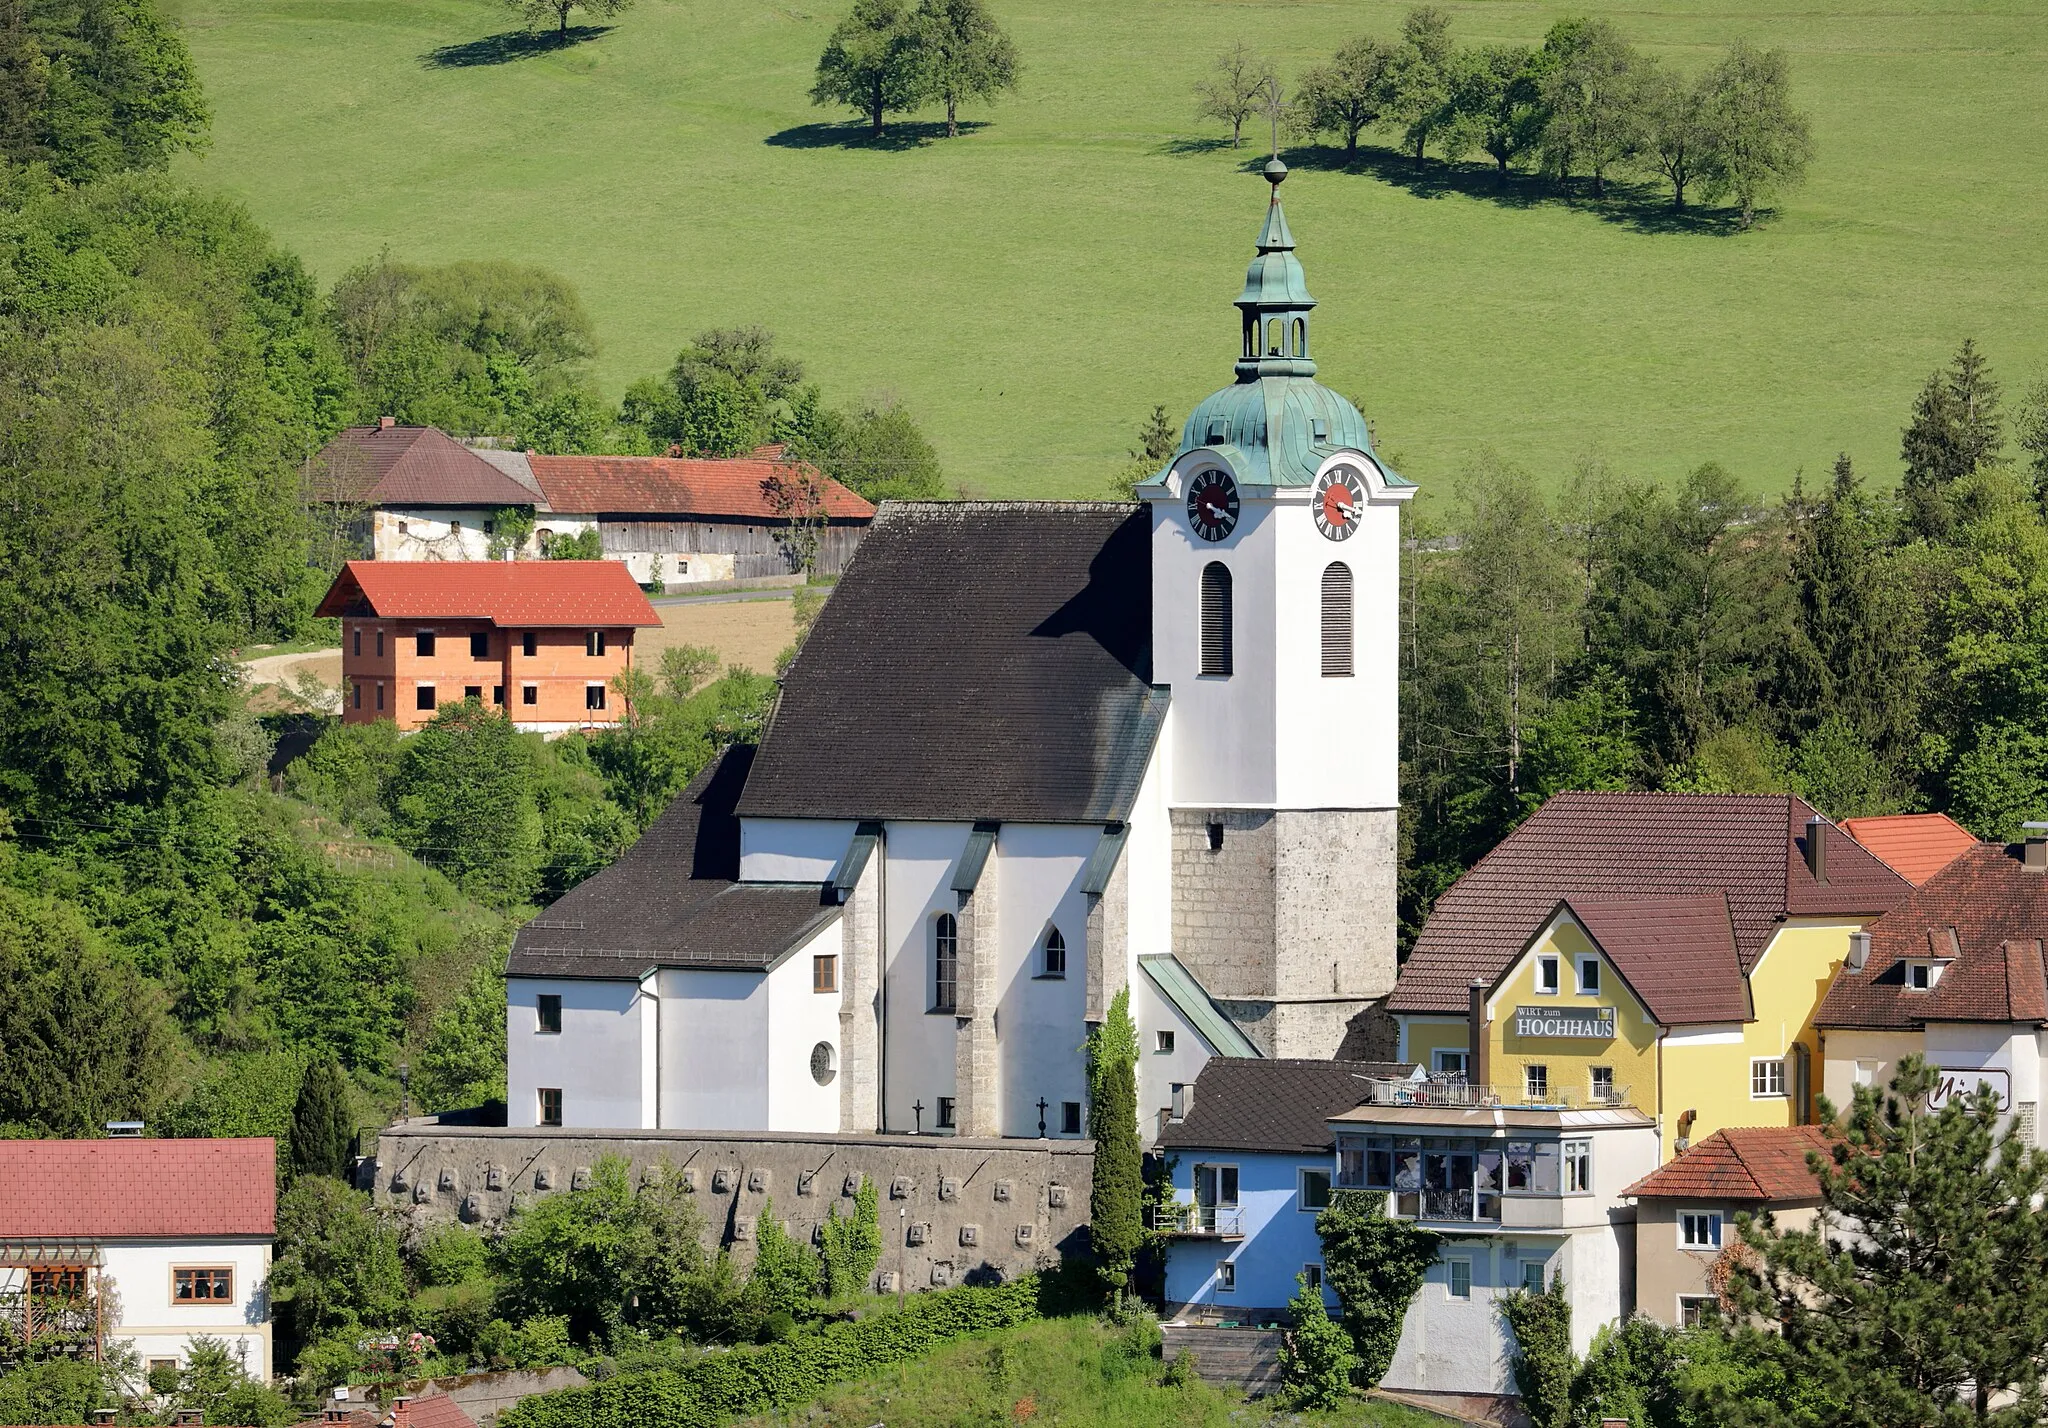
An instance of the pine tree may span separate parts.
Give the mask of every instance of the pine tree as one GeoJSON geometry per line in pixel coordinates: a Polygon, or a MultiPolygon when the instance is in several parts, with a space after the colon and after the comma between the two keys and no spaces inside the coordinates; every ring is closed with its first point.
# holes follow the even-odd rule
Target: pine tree
{"type": "Polygon", "coordinates": [[[1104,1285],[1120,1303],[1144,1235],[1142,1155],[1136,1124],[1137,1031],[1129,1015],[1129,989],[1119,990],[1103,1022],[1090,1034],[1087,1045],[1090,1092],[1090,1129],[1095,1145],[1091,1194],[1091,1240],[1104,1285]]]}
{"type": "MultiPolygon", "coordinates": [[[[1808,1156],[1820,1180],[1822,1211],[1812,1228],[1778,1233],[1768,1217],[1743,1224],[1742,1241],[1750,1261],[1730,1283],[1739,1314],[1779,1325],[1793,1377],[1844,1406],[1836,1421],[1874,1428],[1923,1428],[1927,1425],[2036,1424],[2043,1411],[2042,1365],[2048,1358],[2048,1218],[2034,1208],[2048,1189],[2048,1156],[2030,1146],[2017,1120],[2000,1121],[1997,1094],[1981,1083],[1973,1095],[1954,1094],[1938,1112],[1927,1106],[1940,1075],[1917,1056],[1906,1056],[1886,1091],[1859,1086],[1845,1124],[1822,1102],[1829,1127],[1842,1138],[1830,1157],[1808,1156]]],[[[1738,1401],[1720,1406],[1720,1421],[1731,1425],[1767,1421],[1738,1401]]],[[[1737,1319],[1726,1332],[1737,1336],[1747,1328],[1737,1319]]]]}
{"type": "Polygon", "coordinates": [[[1179,434],[1170,420],[1163,405],[1156,405],[1138,432],[1138,445],[1130,449],[1128,462],[1111,482],[1111,488],[1122,499],[1132,499],[1135,487],[1156,477],[1173,457],[1179,446],[1179,434]]]}
{"type": "Polygon", "coordinates": [[[1973,341],[1966,338],[1947,369],[1931,373],[1915,400],[1912,419],[1902,438],[1901,458],[1907,467],[1900,490],[1914,531],[1931,541],[1944,542],[1952,536],[1955,517],[1951,505],[1952,487],[1997,455],[2003,443],[2002,416],[1999,409],[1999,388],[1973,341]]]}
{"type": "Polygon", "coordinates": [[[330,1055],[307,1063],[293,1113],[291,1136],[291,1164],[294,1176],[321,1175],[343,1178],[347,1175],[354,1131],[347,1078],[338,1063],[330,1055]]]}

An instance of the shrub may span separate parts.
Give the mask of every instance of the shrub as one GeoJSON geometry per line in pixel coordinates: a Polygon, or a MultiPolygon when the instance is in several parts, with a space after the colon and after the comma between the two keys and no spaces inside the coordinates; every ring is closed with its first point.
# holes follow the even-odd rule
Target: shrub
{"type": "Polygon", "coordinates": [[[1515,1338],[1513,1372],[1524,1407],[1535,1428],[1567,1428],[1571,1421],[1572,1386],[1577,1367],[1570,1345],[1570,1311],[1562,1275],[1553,1278],[1548,1288],[1540,1292],[1515,1291],[1502,1299],[1500,1310],[1515,1338]]]}
{"type": "Polygon", "coordinates": [[[1294,1325],[1281,1355],[1281,1375],[1289,1396],[1297,1408],[1321,1410],[1335,1408],[1349,1395],[1352,1375],[1361,1362],[1344,1330],[1328,1317],[1319,1287],[1309,1287],[1305,1276],[1297,1276],[1298,1292],[1289,1305],[1294,1325]]]}
{"type": "Polygon", "coordinates": [[[1377,1384],[1391,1365],[1406,1313],[1441,1242],[1438,1234],[1385,1216],[1383,1195],[1357,1191],[1339,1191],[1317,1218],[1316,1228],[1323,1247],[1326,1274],[1344,1309],[1344,1327],[1360,1360],[1356,1379],[1364,1388],[1377,1384]]]}
{"type": "Polygon", "coordinates": [[[841,1217],[836,1200],[828,1209],[822,1232],[822,1246],[827,1296],[833,1299],[842,1299],[865,1290],[879,1263],[882,1245],[878,1222],[878,1192],[873,1180],[863,1177],[850,1215],[841,1217]]]}

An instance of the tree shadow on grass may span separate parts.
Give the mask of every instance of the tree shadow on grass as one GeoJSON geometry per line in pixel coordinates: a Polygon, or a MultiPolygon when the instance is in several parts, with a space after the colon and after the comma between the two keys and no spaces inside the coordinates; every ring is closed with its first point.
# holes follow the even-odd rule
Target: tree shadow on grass
{"type": "Polygon", "coordinates": [[[1165,156],[1180,156],[1204,154],[1232,148],[1232,141],[1218,137],[1175,137],[1155,146],[1153,153],[1165,156]]]}
{"type": "Polygon", "coordinates": [[[580,25],[569,27],[567,31],[509,31],[465,43],[443,46],[421,57],[422,65],[429,68],[453,68],[498,65],[560,51],[602,37],[615,27],[580,25]]]}
{"type": "MultiPolygon", "coordinates": [[[[1601,198],[1592,198],[1589,179],[1575,180],[1576,188],[1568,192],[1543,176],[1511,171],[1505,175],[1492,163],[1449,162],[1426,157],[1419,165],[1409,154],[1382,146],[1361,144],[1350,161],[1337,146],[1303,145],[1282,149],[1282,157],[1290,169],[1363,174],[1428,200],[1456,194],[1516,210],[1555,205],[1587,213],[1597,219],[1648,234],[1698,234],[1722,237],[1741,231],[1736,210],[1672,207],[1667,189],[1659,183],[1610,177],[1601,198]]],[[[1238,166],[1247,173],[1261,172],[1268,159],[1254,155],[1238,166]]]]}
{"type": "MultiPolygon", "coordinates": [[[[890,121],[878,137],[865,120],[835,123],[817,123],[792,127],[768,136],[763,142],[770,146],[795,149],[841,148],[898,151],[920,147],[948,138],[944,121],[890,121]]],[[[989,126],[989,121],[961,120],[957,125],[961,138],[989,126]]]]}

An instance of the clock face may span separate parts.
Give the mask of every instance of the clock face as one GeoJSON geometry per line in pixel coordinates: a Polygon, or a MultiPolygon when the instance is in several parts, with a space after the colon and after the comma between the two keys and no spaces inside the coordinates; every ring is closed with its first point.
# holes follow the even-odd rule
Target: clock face
{"type": "Polygon", "coordinates": [[[1189,485],[1186,504],[1191,523],[1197,535],[1206,541],[1215,542],[1226,538],[1234,529],[1239,517],[1239,497],[1234,481],[1226,472],[1212,468],[1197,474],[1189,485]]]}
{"type": "Polygon", "coordinates": [[[1317,527],[1324,537],[1333,541],[1347,540],[1356,530],[1366,501],[1366,490],[1362,474],[1351,465],[1337,465],[1325,472],[1314,489],[1312,508],[1317,527]]]}

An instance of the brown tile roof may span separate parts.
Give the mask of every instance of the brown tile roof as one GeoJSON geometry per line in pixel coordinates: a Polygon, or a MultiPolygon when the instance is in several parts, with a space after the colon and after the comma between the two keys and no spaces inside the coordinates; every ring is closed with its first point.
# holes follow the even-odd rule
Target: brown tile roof
{"type": "Polygon", "coordinates": [[[392,1418],[393,1428],[477,1428],[476,1423],[451,1396],[444,1392],[412,1399],[401,1408],[394,1403],[392,1418]]]}
{"type": "Polygon", "coordinates": [[[1731,1128],[1719,1130],[1622,1192],[1623,1197],[1696,1200],[1728,1200],[1753,1203],[1813,1202],[1819,1199],[1819,1183],[1807,1165],[1808,1151],[1827,1153],[1832,1142],[1818,1126],[1731,1128]]]}
{"type": "Polygon", "coordinates": [[[1858,842],[1916,887],[1977,843],[1975,836],[1944,814],[1928,813],[1846,819],[1840,825],[1858,842]]]}
{"type": "Polygon", "coordinates": [[[1644,898],[1607,899],[1576,895],[1563,902],[1658,1021],[1667,1026],[1748,1021],[1751,1011],[1748,990],[1737,953],[1727,899],[1718,893],[1644,898]]]}
{"type": "Polygon", "coordinates": [[[1851,839],[1831,838],[1826,883],[1816,883],[1804,861],[1805,827],[1814,810],[1792,796],[1571,792],[1556,795],[1467,872],[1438,900],[1402,970],[1388,1006],[1395,1012],[1461,1014],[1473,977],[1491,985],[1516,958],[1559,900],[1576,894],[1604,898],[1722,894],[1726,897],[1739,964],[1746,975],[1785,917],[1809,915],[1867,916],[1888,910],[1911,890],[1904,880],[1851,839]]]}
{"type": "Polygon", "coordinates": [[[0,1140],[0,1238],[64,1237],[81,1239],[270,1237],[274,1232],[276,1197],[275,1140],[267,1138],[199,1139],[0,1140]]]}
{"type": "Polygon", "coordinates": [[[316,611],[326,617],[366,611],[376,617],[415,620],[440,619],[483,619],[505,628],[658,627],[662,621],[621,561],[455,561],[441,562],[349,561],[338,575],[316,611]]]}
{"type": "Polygon", "coordinates": [[[1930,878],[1870,928],[1871,942],[1866,964],[1860,971],[1843,966],[1820,1006],[1817,1025],[1844,1028],[1909,1028],[1931,1021],[2048,1023],[2048,973],[2044,973],[2041,944],[2048,935],[2048,873],[2028,872],[2017,848],[1978,842],[1930,878]],[[1906,987],[1906,962],[1925,958],[1952,958],[1934,988],[1917,992],[1906,987]]]}
{"type": "Polygon", "coordinates": [[[534,506],[535,495],[507,474],[434,427],[366,426],[344,429],[309,462],[308,480],[315,499],[357,505],[534,506]]]}
{"type": "Polygon", "coordinates": [[[1368,1094],[1371,1079],[1407,1079],[1415,1069],[1412,1064],[1290,1059],[1215,1057],[1202,1065],[1186,1117],[1165,1127],[1158,1143],[1165,1148],[1313,1154],[1330,1151],[1334,1142],[1327,1120],[1358,1105],[1368,1094]]]}
{"type": "MultiPolygon", "coordinates": [[[[610,514],[734,517],[767,521],[783,520],[765,500],[765,487],[770,480],[793,469],[787,461],[767,457],[765,449],[750,456],[728,459],[610,456],[562,456],[527,453],[527,462],[554,512],[589,515],[610,514]]],[[[830,478],[823,478],[826,518],[863,521],[873,517],[875,507],[855,492],[830,478]]]]}

